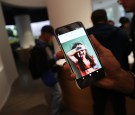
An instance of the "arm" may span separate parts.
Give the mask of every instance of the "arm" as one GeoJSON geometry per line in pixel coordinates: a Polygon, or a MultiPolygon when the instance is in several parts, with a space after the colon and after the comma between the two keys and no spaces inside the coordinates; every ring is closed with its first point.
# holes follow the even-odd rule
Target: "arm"
{"type": "Polygon", "coordinates": [[[101,61],[104,67],[106,73],[106,77],[98,82],[97,82],[96,86],[97,85],[104,88],[110,89],[114,89],[121,92],[128,94],[129,94],[133,91],[134,87],[134,82],[133,78],[130,73],[122,69],[119,63],[113,55],[110,50],[107,49],[100,44],[94,37],[95,36],[90,36],[91,39],[93,44],[94,44],[94,46],[98,53],[101,61]]]}
{"type": "Polygon", "coordinates": [[[78,61],[77,57],[76,59],[74,55],[76,54],[74,53],[77,53],[76,49],[74,49],[70,50],[67,54],[68,58],[74,62],[75,63],[79,62],[78,61]]]}
{"type": "Polygon", "coordinates": [[[134,88],[134,80],[131,74],[128,72],[122,69],[119,63],[113,55],[110,50],[107,49],[100,44],[94,37],[95,36],[90,36],[91,39],[99,55],[101,61],[104,67],[106,73],[106,77],[103,79],[97,82],[96,85],[109,89],[113,89],[121,92],[127,94],[127,95],[133,93],[135,89],[134,88]]]}

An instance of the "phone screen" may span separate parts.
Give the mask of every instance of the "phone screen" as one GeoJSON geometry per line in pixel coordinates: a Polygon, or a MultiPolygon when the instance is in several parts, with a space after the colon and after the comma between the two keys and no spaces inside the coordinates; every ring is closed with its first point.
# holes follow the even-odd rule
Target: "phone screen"
{"type": "Polygon", "coordinates": [[[88,77],[93,79],[95,77],[99,77],[98,74],[102,75],[100,74],[103,72],[103,68],[98,58],[97,54],[94,49],[90,41],[82,24],[78,23],[72,23],[72,24],[65,26],[62,27],[56,30],[57,37],[59,41],[60,45],[64,52],[66,59],[69,63],[71,67],[71,69],[76,75],[76,79],[86,79],[84,78],[88,77]]]}

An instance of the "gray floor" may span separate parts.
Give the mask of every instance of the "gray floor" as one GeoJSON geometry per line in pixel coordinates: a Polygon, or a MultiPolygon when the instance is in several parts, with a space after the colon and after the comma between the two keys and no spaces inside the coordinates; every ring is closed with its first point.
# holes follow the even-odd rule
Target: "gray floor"
{"type": "MultiPolygon", "coordinates": [[[[17,79],[14,84],[12,88],[12,90],[9,98],[6,104],[2,110],[1,109],[0,115],[51,115],[49,114],[50,110],[49,105],[50,100],[49,98],[49,94],[46,87],[42,85],[41,81],[32,81],[28,83],[30,84],[22,83],[23,82],[19,79],[17,79]]],[[[72,114],[69,110],[64,107],[61,107],[61,114],[64,115],[70,115],[72,114]]]]}
{"type": "MultiPolygon", "coordinates": [[[[13,86],[12,86],[10,95],[5,105],[0,112],[0,115],[50,115],[50,103],[51,99],[50,98],[50,94],[48,88],[43,84],[41,80],[33,80],[31,76],[26,63],[25,64],[25,60],[22,64],[22,61],[19,61],[17,65],[17,67],[19,75],[18,79],[14,82],[13,86]]],[[[61,104],[61,115],[74,115],[68,109],[61,104]]]]}

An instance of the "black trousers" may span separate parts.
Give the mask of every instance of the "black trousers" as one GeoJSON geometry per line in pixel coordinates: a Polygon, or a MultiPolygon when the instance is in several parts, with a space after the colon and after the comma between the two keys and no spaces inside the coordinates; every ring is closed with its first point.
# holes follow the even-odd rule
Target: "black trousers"
{"type": "Polygon", "coordinates": [[[110,101],[112,105],[115,115],[126,115],[126,107],[125,96],[122,94],[118,92],[113,90],[109,90],[101,88],[99,88],[95,86],[91,86],[91,91],[94,104],[93,105],[93,109],[94,115],[103,115],[105,114],[105,110],[108,99],[110,99],[110,101]]]}

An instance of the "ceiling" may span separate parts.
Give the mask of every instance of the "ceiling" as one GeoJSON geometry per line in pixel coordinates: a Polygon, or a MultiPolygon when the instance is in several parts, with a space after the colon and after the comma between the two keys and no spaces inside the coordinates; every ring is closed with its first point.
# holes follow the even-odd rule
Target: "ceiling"
{"type": "MultiPolygon", "coordinates": [[[[13,1],[12,2],[14,1],[15,3],[17,2],[18,4],[17,0],[6,0],[1,0],[3,1],[2,3],[2,7],[5,20],[7,26],[8,25],[13,25],[15,24],[14,19],[15,16],[18,15],[26,14],[30,15],[31,21],[32,22],[36,22],[48,20],[48,16],[47,9],[44,4],[45,4],[45,0],[36,0],[32,1],[35,6],[36,6],[37,3],[41,3],[40,6],[41,7],[29,7],[26,4],[32,5],[30,3],[26,3],[27,0],[25,0],[25,4],[27,6],[27,7],[24,7],[24,5],[21,6],[21,4],[17,6],[17,5],[9,3],[8,3],[10,1],[10,2],[13,1]],[[8,1],[8,2],[5,2],[7,1],[8,1]],[[41,5],[42,3],[42,7],[41,5]]],[[[93,6],[93,7],[96,6],[96,7],[101,6],[99,7],[103,6],[103,9],[106,3],[108,5],[109,2],[111,4],[117,1],[115,0],[92,0],[93,6]]]]}
{"type": "Polygon", "coordinates": [[[5,20],[6,25],[13,25],[15,24],[14,17],[18,15],[22,15],[26,14],[30,15],[31,22],[36,22],[48,20],[48,17],[47,8],[45,7],[38,8],[34,7],[18,7],[13,5],[5,4],[7,3],[2,3],[2,7],[5,20]]]}

